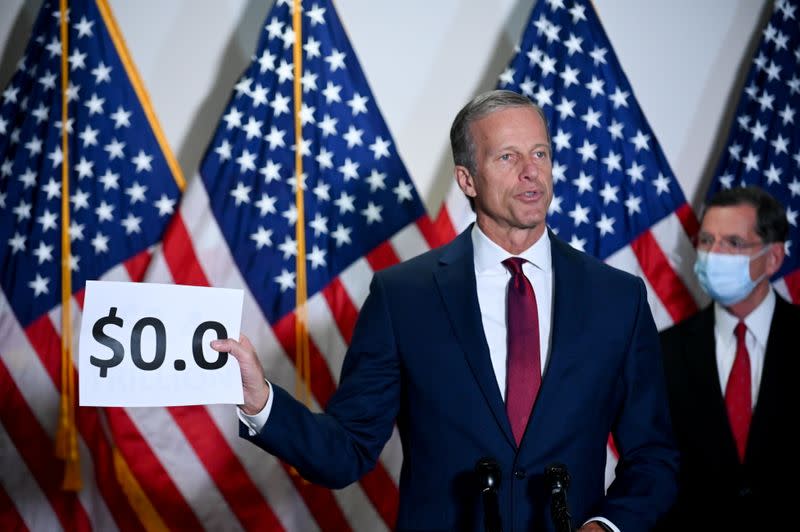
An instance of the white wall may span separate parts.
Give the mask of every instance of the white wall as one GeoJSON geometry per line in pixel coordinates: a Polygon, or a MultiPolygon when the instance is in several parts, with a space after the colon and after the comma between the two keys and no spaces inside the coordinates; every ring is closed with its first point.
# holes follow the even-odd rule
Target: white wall
{"type": "MultiPolygon", "coordinates": [[[[429,209],[435,214],[451,180],[451,164],[447,139],[450,123],[458,109],[474,94],[493,87],[523,29],[535,0],[340,0],[335,4],[406,165],[429,209]]],[[[688,199],[698,206],[724,140],[733,109],[770,4],[767,0],[594,0],[595,6],[638,99],[688,199]]],[[[188,178],[195,171],[235,82],[253,54],[259,32],[271,1],[257,0],[109,0],[170,144],[188,178]]],[[[39,0],[0,0],[0,86],[6,86],[22,53],[40,4],[39,0]]]]}

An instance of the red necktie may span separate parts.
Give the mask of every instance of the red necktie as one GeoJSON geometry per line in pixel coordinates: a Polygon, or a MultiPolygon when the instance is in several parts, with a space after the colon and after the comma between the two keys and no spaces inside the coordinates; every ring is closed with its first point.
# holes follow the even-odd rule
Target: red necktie
{"type": "Polygon", "coordinates": [[[749,356],[745,342],[746,327],[743,322],[739,322],[734,331],[737,341],[735,360],[726,386],[725,401],[730,424],[736,445],[740,462],[744,462],[745,451],[752,412],[751,389],[751,373],[749,356]]]}
{"type": "Polygon", "coordinates": [[[508,286],[507,301],[507,370],[506,409],[517,445],[519,445],[525,431],[541,382],[539,327],[538,313],[535,295],[532,286],[523,273],[522,265],[526,260],[516,257],[506,259],[503,263],[512,275],[508,286]]]}

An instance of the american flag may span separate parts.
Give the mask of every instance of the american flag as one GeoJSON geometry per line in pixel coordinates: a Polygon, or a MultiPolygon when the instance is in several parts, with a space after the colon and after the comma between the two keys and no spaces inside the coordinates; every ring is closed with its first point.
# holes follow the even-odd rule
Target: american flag
{"type": "Polygon", "coordinates": [[[726,144],[707,195],[708,199],[721,189],[736,186],[758,185],[771,194],[783,204],[790,224],[790,234],[785,246],[786,256],[782,267],[773,278],[776,288],[790,301],[800,304],[800,230],[798,223],[800,204],[800,116],[795,117],[800,105],[800,3],[796,0],[778,0],[774,5],[771,17],[763,31],[759,46],[755,54],[726,144]]]}
{"type": "MultiPolygon", "coordinates": [[[[236,85],[195,179],[191,183],[146,278],[151,281],[245,288],[242,331],[253,340],[270,381],[292,390],[295,386],[297,253],[295,226],[299,217],[294,195],[299,186],[304,192],[308,314],[312,408],[322,409],[337,386],[342,360],[373,272],[417,254],[441,242],[434,224],[430,223],[330,0],[302,1],[302,75],[295,79],[293,54],[297,33],[292,21],[292,1],[278,1],[267,16],[253,60],[236,85]],[[294,83],[300,81],[302,142],[295,143],[294,83]],[[295,170],[295,150],[302,152],[303,172],[299,177],[295,170]]],[[[232,405],[214,405],[206,407],[131,409],[129,427],[116,427],[117,439],[142,441],[140,456],[133,468],[156,512],[172,528],[187,522],[206,529],[313,530],[389,530],[395,524],[401,447],[396,430],[374,471],[346,489],[333,491],[305,482],[292,469],[238,436],[238,420],[232,405]]]]}
{"type": "Polygon", "coordinates": [[[616,267],[641,276],[647,285],[650,305],[660,330],[696,311],[695,294],[701,294],[691,273],[692,247],[690,236],[696,231],[696,219],[637,101],[592,5],[588,0],[543,0],[536,3],[515,55],[499,78],[498,88],[513,90],[528,96],[543,108],[552,135],[554,196],[548,215],[548,224],[556,234],[576,248],[593,255],[616,267]]]}
{"type": "Polygon", "coordinates": [[[79,492],[61,490],[65,463],[56,457],[54,441],[59,418],[59,397],[62,390],[62,268],[69,268],[72,292],[65,294],[74,318],[72,323],[76,339],[86,279],[142,279],[154,245],[160,240],[179,199],[182,176],[166,144],[105,0],[72,1],[66,16],[68,39],[63,44],[60,32],[62,15],[57,1],[44,1],[26,50],[0,101],[0,389],[0,471],[0,528],[44,530],[137,528],[136,509],[123,490],[136,488],[127,474],[130,457],[120,452],[120,443],[109,437],[104,411],[93,408],[77,408],[78,447],[83,487],[79,492]],[[68,119],[62,120],[62,57],[68,60],[68,119]],[[68,215],[62,212],[62,167],[69,167],[68,215]],[[69,254],[62,248],[61,230],[68,228],[69,254]],[[68,135],[68,153],[62,152],[62,128],[65,124],[68,135]]]}

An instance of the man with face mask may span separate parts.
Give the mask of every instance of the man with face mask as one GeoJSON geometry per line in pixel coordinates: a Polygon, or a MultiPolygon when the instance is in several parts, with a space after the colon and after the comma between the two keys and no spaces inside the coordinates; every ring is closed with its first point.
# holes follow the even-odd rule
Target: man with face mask
{"type": "Polygon", "coordinates": [[[789,494],[782,486],[796,484],[800,472],[797,440],[789,435],[794,432],[800,409],[800,394],[794,381],[800,373],[800,351],[796,337],[800,329],[800,309],[777,295],[770,284],[770,277],[781,268],[789,225],[782,205],[757,186],[722,190],[708,202],[697,239],[696,275],[702,287],[715,302],[693,317],[661,333],[661,338],[673,425],[681,456],[678,503],[660,525],[662,530],[771,530],[773,524],[787,523],[792,513],[789,494]]]}

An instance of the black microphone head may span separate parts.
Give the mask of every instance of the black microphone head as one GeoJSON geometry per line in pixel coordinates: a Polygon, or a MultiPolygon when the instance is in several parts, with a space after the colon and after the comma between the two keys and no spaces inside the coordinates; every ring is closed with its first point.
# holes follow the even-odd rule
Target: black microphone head
{"type": "Polygon", "coordinates": [[[501,474],[501,470],[499,464],[494,458],[489,457],[485,457],[478,460],[475,466],[475,471],[477,475],[481,491],[496,491],[500,482],[501,474]]]}
{"type": "Polygon", "coordinates": [[[552,463],[545,468],[545,477],[548,484],[552,487],[559,487],[565,489],[569,487],[570,477],[566,466],[562,463],[552,463]]]}

